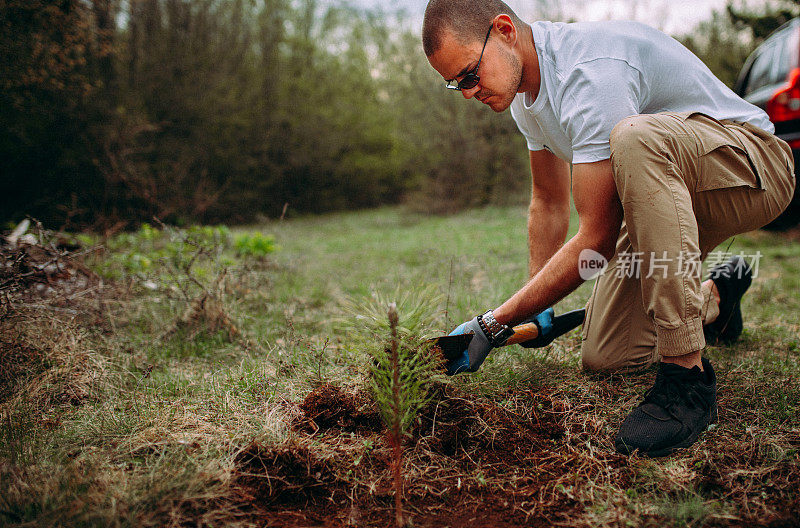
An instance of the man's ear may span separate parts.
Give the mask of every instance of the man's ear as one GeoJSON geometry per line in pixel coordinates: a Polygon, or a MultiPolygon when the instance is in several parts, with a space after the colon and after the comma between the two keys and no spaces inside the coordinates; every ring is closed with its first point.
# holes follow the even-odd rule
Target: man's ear
{"type": "Polygon", "coordinates": [[[493,20],[493,27],[501,36],[504,41],[512,48],[516,42],[518,33],[517,34],[517,29],[513,21],[509,15],[505,14],[499,14],[493,20]]]}

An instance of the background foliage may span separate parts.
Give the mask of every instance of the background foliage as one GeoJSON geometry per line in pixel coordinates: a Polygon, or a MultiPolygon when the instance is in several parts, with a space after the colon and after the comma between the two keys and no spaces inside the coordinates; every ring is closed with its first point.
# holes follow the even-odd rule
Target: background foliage
{"type": "MultiPolygon", "coordinates": [[[[447,213],[473,206],[526,201],[529,182],[525,144],[507,112],[498,116],[482,105],[461,101],[458,94],[447,92],[421,52],[417,27],[401,14],[307,0],[0,0],[0,222],[32,215],[55,227],[120,227],[157,218],[175,224],[249,221],[264,216],[358,208],[405,201],[426,212],[447,213]]],[[[726,82],[732,85],[745,57],[772,29],[798,12],[797,0],[781,0],[755,12],[731,5],[681,39],[726,82]]]]}
{"type": "Polygon", "coordinates": [[[680,36],[679,40],[703,60],[715,74],[730,87],[734,87],[743,63],[751,52],[772,32],[786,22],[800,14],[800,0],[776,0],[760,4],[758,8],[749,7],[745,2],[735,3],[729,1],[724,10],[713,12],[710,19],[700,23],[690,34],[680,36]]]}

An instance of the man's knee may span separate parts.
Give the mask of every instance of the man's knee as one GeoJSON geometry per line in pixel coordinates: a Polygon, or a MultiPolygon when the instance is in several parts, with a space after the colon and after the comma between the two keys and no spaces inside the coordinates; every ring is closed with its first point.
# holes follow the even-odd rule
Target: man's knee
{"type": "Polygon", "coordinates": [[[609,354],[609,351],[613,349],[615,353],[623,352],[619,347],[620,343],[610,343],[608,337],[608,333],[585,332],[581,346],[581,357],[583,369],[589,371],[606,371],[613,370],[618,359],[614,357],[617,354],[609,354]]]}
{"type": "Polygon", "coordinates": [[[598,349],[587,347],[585,341],[582,347],[582,366],[584,370],[595,372],[634,372],[643,370],[651,365],[657,360],[654,353],[654,349],[647,349],[637,350],[627,354],[623,352],[617,355],[604,355],[598,349]]]}
{"type": "Polygon", "coordinates": [[[589,371],[602,372],[620,371],[625,372],[643,370],[657,360],[657,356],[654,337],[650,335],[649,331],[642,328],[634,337],[618,328],[609,328],[608,331],[598,332],[591,332],[584,336],[581,348],[582,369],[589,371]]]}
{"type": "Polygon", "coordinates": [[[608,358],[602,356],[597,348],[586,341],[584,341],[581,348],[581,354],[582,366],[584,370],[599,372],[613,370],[612,363],[608,358]]]}

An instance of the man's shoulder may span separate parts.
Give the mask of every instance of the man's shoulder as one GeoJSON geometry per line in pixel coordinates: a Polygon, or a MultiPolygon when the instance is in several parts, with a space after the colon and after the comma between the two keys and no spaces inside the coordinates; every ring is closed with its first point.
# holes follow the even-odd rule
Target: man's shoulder
{"type": "Polygon", "coordinates": [[[619,36],[646,37],[650,35],[666,35],[657,29],[642,22],[626,20],[608,20],[604,21],[560,22],[537,21],[531,25],[534,30],[555,39],[576,38],[586,38],[602,36],[609,36],[614,37],[619,36]]]}
{"type": "Polygon", "coordinates": [[[633,21],[598,21],[592,22],[558,23],[534,23],[534,35],[538,34],[543,47],[543,54],[552,61],[558,70],[567,70],[579,63],[604,58],[620,59],[635,62],[630,59],[641,55],[642,50],[658,48],[673,39],[655,28],[642,23],[633,21]]]}

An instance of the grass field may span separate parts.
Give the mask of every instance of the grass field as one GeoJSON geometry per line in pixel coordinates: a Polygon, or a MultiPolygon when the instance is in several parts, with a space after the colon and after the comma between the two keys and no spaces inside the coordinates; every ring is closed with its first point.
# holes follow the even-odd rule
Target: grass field
{"type": "MultiPolygon", "coordinates": [[[[387,347],[388,334],[362,332],[360,327],[379,328],[389,301],[397,301],[401,326],[412,319],[414,337],[434,336],[499,303],[522,285],[527,273],[525,208],[489,208],[447,217],[424,217],[394,207],[386,209],[275,222],[239,230],[271,233],[281,248],[265,257],[241,257],[228,250],[206,255],[193,276],[222,304],[204,307],[205,319],[193,327],[191,285],[157,260],[132,272],[116,264],[114,251],[85,256],[86,264],[115,279],[35,302],[24,296],[2,306],[0,324],[0,526],[390,526],[394,519],[389,444],[367,382],[372,349],[387,347]],[[229,271],[217,286],[213,279],[223,264],[229,271]]],[[[652,460],[615,454],[611,439],[621,421],[652,383],[653,371],[632,375],[595,375],[580,370],[580,338],[577,329],[544,349],[527,350],[514,346],[494,351],[478,373],[431,380],[430,399],[414,419],[404,443],[404,512],[414,526],[448,527],[577,526],[800,526],[800,245],[796,235],[756,232],[738,236],[721,248],[731,252],[761,253],[758,275],[744,300],[745,333],[735,346],[706,349],[719,377],[720,421],[693,447],[669,458],[652,460]]],[[[555,308],[559,312],[583,306],[592,286],[586,284],[555,308]]]]}

